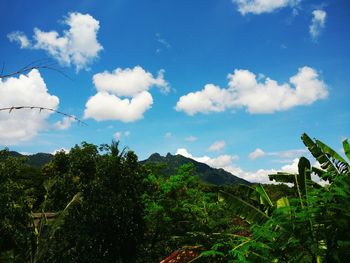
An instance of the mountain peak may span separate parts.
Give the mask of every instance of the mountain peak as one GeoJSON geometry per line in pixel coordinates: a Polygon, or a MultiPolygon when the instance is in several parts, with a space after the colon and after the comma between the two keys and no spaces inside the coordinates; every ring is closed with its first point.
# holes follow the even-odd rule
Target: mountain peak
{"type": "Polygon", "coordinates": [[[160,172],[166,176],[175,175],[179,167],[185,164],[191,163],[195,166],[196,174],[199,178],[201,180],[205,182],[217,185],[234,184],[241,184],[250,185],[251,183],[228,172],[223,169],[222,168],[218,169],[211,167],[204,163],[199,162],[190,158],[179,155],[172,155],[171,153],[167,153],[165,157],[160,155],[159,153],[154,153],[147,159],[140,163],[147,164],[165,164],[160,172]]]}

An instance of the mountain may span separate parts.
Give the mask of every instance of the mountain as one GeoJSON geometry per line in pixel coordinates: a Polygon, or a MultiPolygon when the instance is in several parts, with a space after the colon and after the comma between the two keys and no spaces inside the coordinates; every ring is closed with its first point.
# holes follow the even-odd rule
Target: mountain
{"type": "MultiPolygon", "coordinates": [[[[165,175],[171,175],[176,174],[178,168],[183,165],[188,163],[192,163],[200,180],[204,182],[213,184],[218,185],[237,184],[241,184],[250,185],[251,183],[228,172],[223,169],[219,169],[213,168],[203,163],[198,162],[190,158],[185,157],[181,155],[173,155],[169,153],[165,156],[162,156],[158,153],[154,153],[147,159],[139,162],[142,164],[160,165],[160,169],[159,172],[165,175]]],[[[26,158],[28,164],[35,167],[39,167],[51,161],[53,157],[53,154],[43,153],[38,153],[30,155],[24,155],[19,153],[15,151],[10,151],[9,154],[14,157],[22,157],[26,158]]]]}
{"type": "Polygon", "coordinates": [[[147,159],[140,162],[140,163],[145,164],[162,165],[159,171],[163,174],[168,175],[176,174],[177,170],[180,166],[191,162],[194,166],[199,179],[205,182],[217,185],[234,184],[241,184],[250,185],[251,183],[228,172],[223,169],[219,169],[213,168],[203,163],[198,162],[190,158],[185,157],[181,155],[173,155],[169,153],[165,156],[162,156],[158,153],[154,153],[147,159]]]}
{"type": "Polygon", "coordinates": [[[38,167],[42,166],[42,165],[46,164],[52,160],[53,156],[52,154],[46,153],[38,153],[30,155],[24,155],[19,153],[15,151],[10,151],[9,154],[10,156],[15,157],[21,157],[26,158],[26,163],[31,166],[38,167]]]}

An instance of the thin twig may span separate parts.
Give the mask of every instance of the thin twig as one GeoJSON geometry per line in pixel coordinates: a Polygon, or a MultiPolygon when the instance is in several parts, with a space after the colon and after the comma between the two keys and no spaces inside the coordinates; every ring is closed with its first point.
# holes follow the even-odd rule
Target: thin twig
{"type": "MultiPolygon", "coordinates": [[[[71,80],[73,80],[73,79],[61,70],[57,68],[53,67],[58,64],[56,62],[52,62],[52,60],[48,59],[41,59],[34,61],[25,66],[18,70],[10,73],[6,74],[3,75],[3,68],[0,75],[0,79],[4,79],[9,77],[25,73],[30,71],[34,69],[46,69],[55,71],[59,73],[65,77],[71,80]]],[[[3,67],[4,69],[4,64],[3,67]]]]}
{"type": "Polygon", "coordinates": [[[0,108],[0,111],[9,111],[9,115],[13,110],[28,109],[39,109],[41,113],[42,109],[43,110],[54,112],[61,115],[71,118],[75,120],[80,124],[87,125],[87,124],[73,115],[68,114],[51,108],[35,106],[14,106],[10,107],[0,108]]]}

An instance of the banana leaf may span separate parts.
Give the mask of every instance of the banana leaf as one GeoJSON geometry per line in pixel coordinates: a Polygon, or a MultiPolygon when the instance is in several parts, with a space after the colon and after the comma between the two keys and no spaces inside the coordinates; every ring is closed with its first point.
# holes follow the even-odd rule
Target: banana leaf
{"type": "Polygon", "coordinates": [[[287,183],[295,183],[295,175],[290,173],[282,172],[278,172],[275,174],[269,174],[269,180],[275,180],[276,182],[287,183]]]}
{"type": "Polygon", "coordinates": [[[309,160],[304,157],[302,157],[299,159],[298,166],[298,174],[296,177],[297,188],[300,190],[301,197],[305,197],[306,196],[307,188],[307,180],[310,181],[311,179],[311,165],[309,161],[309,160]]]}
{"type": "Polygon", "coordinates": [[[223,191],[220,191],[218,196],[219,202],[225,202],[230,210],[232,210],[234,214],[244,219],[249,223],[255,223],[259,224],[265,222],[269,219],[269,216],[259,209],[245,201],[233,195],[223,191]]]}
{"type": "Polygon", "coordinates": [[[345,154],[350,161],[350,145],[348,141],[348,139],[347,139],[343,141],[343,147],[345,154]]]}
{"type": "Polygon", "coordinates": [[[290,206],[289,199],[287,197],[283,197],[277,200],[277,208],[285,207],[289,207],[290,206]]]}
{"type": "Polygon", "coordinates": [[[259,197],[260,204],[262,204],[265,208],[265,213],[269,214],[271,210],[274,206],[270,198],[266,192],[264,188],[260,183],[255,189],[259,197]]]}
{"type": "MultiPolygon", "coordinates": [[[[305,132],[301,137],[302,140],[305,145],[320,164],[322,169],[324,169],[328,171],[328,175],[326,179],[331,182],[333,181],[335,174],[339,174],[336,165],[332,162],[331,158],[333,158],[331,153],[334,153],[334,150],[319,141],[315,143],[305,132]],[[326,156],[329,155],[330,157],[326,156]]],[[[338,154],[334,157],[335,160],[337,156],[338,158],[338,154]]]]}

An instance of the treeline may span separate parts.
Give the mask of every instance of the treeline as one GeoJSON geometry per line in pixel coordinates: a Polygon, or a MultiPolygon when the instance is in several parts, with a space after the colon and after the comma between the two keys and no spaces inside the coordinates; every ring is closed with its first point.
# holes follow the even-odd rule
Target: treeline
{"type": "MultiPolygon", "coordinates": [[[[302,140],[321,165],[322,169],[312,167],[306,158],[300,158],[298,175],[282,173],[271,175],[271,179],[292,184],[292,188],[285,185],[238,185],[216,186],[199,181],[194,166],[190,164],[179,167],[177,173],[166,175],[159,173],[161,167],[140,164],[134,152],[119,149],[117,143],[99,146],[84,143],[71,149],[69,153],[57,152],[52,161],[40,168],[29,166],[23,158],[11,157],[8,150],[0,150],[0,262],[158,262],[172,255],[176,256],[173,262],[345,262],[350,256],[350,190],[349,163],[321,141],[314,141],[304,134],[302,140]],[[330,183],[323,187],[311,180],[311,174],[316,174],[330,183]]],[[[344,140],[344,153],[350,158],[350,144],[344,140]]]]}

